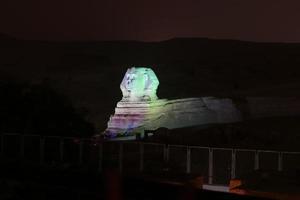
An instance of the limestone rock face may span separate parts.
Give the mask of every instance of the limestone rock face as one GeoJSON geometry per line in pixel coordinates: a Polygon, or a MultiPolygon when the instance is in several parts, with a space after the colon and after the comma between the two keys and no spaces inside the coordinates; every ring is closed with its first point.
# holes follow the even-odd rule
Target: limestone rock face
{"type": "Polygon", "coordinates": [[[129,135],[147,130],[155,130],[161,127],[171,129],[203,125],[212,124],[237,122],[241,120],[241,115],[230,99],[219,99],[212,97],[205,97],[201,98],[190,98],[171,100],[162,99],[154,101],[134,102],[129,102],[119,101],[115,110],[115,114],[111,116],[106,130],[104,133],[105,137],[111,138],[124,135],[124,136],[129,135]]]}
{"type": "Polygon", "coordinates": [[[163,99],[158,99],[156,95],[156,91],[159,83],[157,77],[151,69],[145,68],[129,68],[126,73],[121,84],[121,88],[123,95],[122,100],[117,103],[114,114],[109,119],[107,128],[104,132],[105,137],[112,138],[118,136],[122,136],[131,135],[135,133],[140,133],[146,130],[155,130],[161,127],[171,129],[219,123],[227,123],[239,121],[241,120],[241,114],[230,99],[218,99],[213,97],[189,98],[171,100],[163,99]]]}

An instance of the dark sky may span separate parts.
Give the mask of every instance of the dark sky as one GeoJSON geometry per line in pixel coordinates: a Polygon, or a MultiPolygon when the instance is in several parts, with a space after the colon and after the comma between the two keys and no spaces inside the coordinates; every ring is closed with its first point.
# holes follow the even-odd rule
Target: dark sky
{"type": "Polygon", "coordinates": [[[256,41],[300,42],[300,0],[146,0],[43,0],[0,0],[0,32],[9,34],[20,38],[29,39],[58,40],[133,40],[154,41],[167,39],[175,37],[196,37],[225,38],[256,41]]]}

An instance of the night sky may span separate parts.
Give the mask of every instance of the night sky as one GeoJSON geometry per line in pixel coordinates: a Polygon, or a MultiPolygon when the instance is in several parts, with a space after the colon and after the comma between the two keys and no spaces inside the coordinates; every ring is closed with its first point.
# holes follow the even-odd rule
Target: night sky
{"type": "Polygon", "coordinates": [[[125,0],[2,0],[0,3],[0,32],[24,39],[55,40],[129,40],[156,41],[168,39],[176,37],[202,37],[232,39],[248,40],[252,41],[289,42],[300,42],[300,27],[299,23],[300,17],[300,0],[148,0],[150,1],[136,0],[127,1],[125,0]]]}

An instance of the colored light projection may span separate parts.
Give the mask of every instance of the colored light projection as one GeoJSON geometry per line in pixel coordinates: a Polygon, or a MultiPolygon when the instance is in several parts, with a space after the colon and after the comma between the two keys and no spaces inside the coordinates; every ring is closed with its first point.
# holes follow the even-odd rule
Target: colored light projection
{"type": "Polygon", "coordinates": [[[157,99],[156,91],[158,87],[159,83],[159,82],[155,74],[152,69],[148,68],[139,68],[133,67],[129,69],[128,69],[122,81],[120,86],[123,96],[123,101],[152,101],[157,99]]]}
{"type": "Polygon", "coordinates": [[[154,116],[158,109],[152,109],[159,101],[156,93],[159,83],[158,79],[152,69],[143,67],[133,67],[128,69],[120,85],[123,96],[122,100],[117,104],[114,115],[110,117],[107,130],[104,133],[105,136],[110,138],[118,136],[130,135],[135,131],[141,131],[146,122],[152,120],[151,116],[154,116]]]}
{"type": "Polygon", "coordinates": [[[108,122],[107,129],[103,132],[104,138],[112,138],[122,136],[133,136],[137,133],[143,133],[144,130],[155,130],[161,127],[171,129],[194,126],[219,123],[229,123],[239,121],[241,120],[241,116],[238,110],[233,103],[231,99],[221,99],[213,97],[187,98],[171,100],[163,99],[158,99],[156,93],[159,83],[158,79],[152,69],[143,67],[133,67],[128,69],[120,85],[123,96],[122,100],[118,102],[114,113],[110,118],[108,122]]]}

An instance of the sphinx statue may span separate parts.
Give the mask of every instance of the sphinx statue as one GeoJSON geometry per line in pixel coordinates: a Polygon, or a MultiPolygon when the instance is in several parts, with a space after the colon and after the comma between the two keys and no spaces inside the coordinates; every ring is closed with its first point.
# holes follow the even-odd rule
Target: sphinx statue
{"type": "Polygon", "coordinates": [[[159,83],[158,79],[152,69],[143,67],[132,67],[127,70],[120,86],[123,95],[122,100],[118,102],[115,109],[115,113],[111,115],[107,125],[107,129],[103,132],[104,138],[109,138],[130,137],[136,134],[142,134],[144,130],[155,130],[162,127],[172,129],[210,124],[235,122],[240,120],[240,116],[239,112],[235,107],[233,103],[230,99],[219,99],[212,97],[187,98],[170,100],[164,99],[158,99],[156,93],[159,83]]]}
{"type": "Polygon", "coordinates": [[[133,67],[128,69],[122,81],[120,86],[123,96],[122,102],[123,101],[153,101],[157,99],[156,91],[158,87],[159,83],[159,82],[155,74],[152,69],[148,68],[141,67],[139,68],[133,67]]]}

